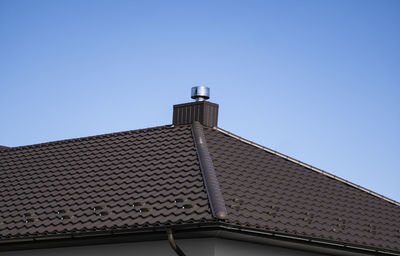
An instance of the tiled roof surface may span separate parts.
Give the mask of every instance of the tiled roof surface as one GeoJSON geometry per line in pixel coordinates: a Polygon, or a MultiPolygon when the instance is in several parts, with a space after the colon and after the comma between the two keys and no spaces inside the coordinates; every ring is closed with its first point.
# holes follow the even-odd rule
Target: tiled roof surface
{"type": "Polygon", "coordinates": [[[216,129],[193,125],[167,126],[82,138],[0,150],[0,241],[51,235],[76,234],[97,231],[133,230],[182,224],[212,224],[219,221],[221,225],[237,225],[263,231],[280,233],[338,243],[400,252],[400,206],[300,164],[216,129]],[[213,213],[210,207],[221,210],[228,214],[221,219],[213,213]],[[214,189],[218,190],[221,197],[213,200],[208,194],[214,189]]]}
{"type": "Polygon", "coordinates": [[[37,236],[132,228],[150,227],[171,224],[203,222],[212,218],[199,166],[190,126],[164,127],[126,132],[13,148],[0,152],[0,240],[37,236]]]}
{"type": "Polygon", "coordinates": [[[394,204],[337,180],[232,137],[210,128],[204,128],[205,135],[225,202],[227,210],[228,222],[249,227],[339,242],[400,251],[400,207],[394,204]]]}

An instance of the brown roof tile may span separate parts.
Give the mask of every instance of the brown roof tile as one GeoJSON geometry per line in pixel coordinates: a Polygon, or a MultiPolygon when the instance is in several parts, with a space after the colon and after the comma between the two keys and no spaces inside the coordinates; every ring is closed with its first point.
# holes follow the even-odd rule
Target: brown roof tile
{"type": "Polygon", "coordinates": [[[370,194],[355,187],[272,153],[211,128],[204,128],[209,149],[227,208],[228,222],[260,229],[321,239],[400,251],[400,206],[370,194]]]}
{"type": "Polygon", "coordinates": [[[175,224],[185,222],[201,222],[212,219],[192,137],[190,126],[162,127],[97,136],[8,149],[0,154],[0,239],[7,239],[54,234],[124,228],[135,228],[165,224],[175,224]]]}
{"type": "Polygon", "coordinates": [[[209,128],[196,124],[172,127],[168,126],[82,138],[0,150],[0,242],[21,238],[81,233],[97,231],[135,230],[146,228],[195,223],[241,226],[264,232],[270,232],[350,245],[400,252],[400,204],[325,173],[239,138],[218,128],[209,128]]]}

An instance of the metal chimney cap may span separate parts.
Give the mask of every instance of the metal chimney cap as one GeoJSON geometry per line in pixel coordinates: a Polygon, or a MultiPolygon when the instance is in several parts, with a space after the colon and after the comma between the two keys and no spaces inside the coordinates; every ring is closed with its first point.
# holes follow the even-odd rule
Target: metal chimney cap
{"type": "Polygon", "coordinates": [[[204,101],[208,99],[209,99],[210,94],[210,90],[208,87],[204,86],[196,86],[191,88],[191,98],[196,100],[197,101],[204,101]]]}

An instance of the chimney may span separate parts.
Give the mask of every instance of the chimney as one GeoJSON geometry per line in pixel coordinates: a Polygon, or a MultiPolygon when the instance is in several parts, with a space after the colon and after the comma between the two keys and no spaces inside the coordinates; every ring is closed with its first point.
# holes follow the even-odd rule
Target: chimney
{"type": "Polygon", "coordinates": [[[174,105],[173,108],[173,125],[177,126],[180,125],[191,124],[195,121],[199,121],[202,125],[210,127],[216,127],[218,120],[218,104],[213,103],[206,101],[210,95],[210,89],[205,86],[199,86],[191,88],[191,98],[197,101],[189,103],[174,105]]]}

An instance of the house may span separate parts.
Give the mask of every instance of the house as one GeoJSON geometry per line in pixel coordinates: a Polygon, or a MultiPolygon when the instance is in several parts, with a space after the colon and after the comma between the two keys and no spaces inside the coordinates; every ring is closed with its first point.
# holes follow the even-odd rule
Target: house
{"type": "Polygon", "coordinates": [[[218,105],[207,101],[209,92],[207,87],[195,87],[192,91],[193,102],[174,106],[172,125],[10,148],[0,148],[0,255],[10,256],[63,255],[185,255],[189,256],[240,255],[400,255],[400,203],[387,198],[316,168],[235,135],[218,127],[218,105]]]}

